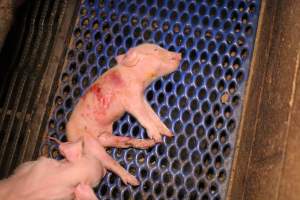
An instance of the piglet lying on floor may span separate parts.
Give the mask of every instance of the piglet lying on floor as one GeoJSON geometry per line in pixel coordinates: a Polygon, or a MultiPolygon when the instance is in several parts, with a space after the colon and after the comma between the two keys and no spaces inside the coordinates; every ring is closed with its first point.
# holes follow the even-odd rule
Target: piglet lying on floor
{"type": "Polygon", "coordinates": [[[85,134],[81,139],[76,142],[61,143],[59,147],[60,153],[66,157],[60,161],[44,157],[40,157],[39,160],[27,162],[19,166],[9,178],[0,181],[0,199],[3,200],[82,200],[97,200],[92,188],[98,184],[105,174],[106,170],[102,163],[98,158],[100,156],[105,160],[104,150],[100,145],[98,140],[93,136],[89,134],[85,134]]]}
{"type": "MultiPolygon", "coordinates": [[[[157,142],[162,142],[161,135],[172,136],[170,130],[161,122],[159,118],[144,98],[144,90],[152,81],[159,77],[170,73],[176,70],[181,59],[181,54],[168,51],[154,44],[142,44],[132,48],[125,54],[117,56],[116,59],[118,64],[109,70],[96,80],[85,94],[79,101],[74,110],[67,125],[67,136],[69,141],[75,141],[82,136],[88,133],[97,137],[101,145],[105,148],[114,146],[121,148],[135,147],[144,149],[152,146],[157,142]],[[119,136],[112,135],[112,128],[113,122],[123,115],[126,111],[135,116],[140,123],[145,128],[150,139],[141,140],[129,137],[119,136]]],[[[107,154],[102,164],[106,164],[106,168],[119,175],[124,183],[129,183],[134,185],[138,184],[137,179],[125,170],[107,154]],[[113,167],[105,162],[114,163],[113,167]]]]}

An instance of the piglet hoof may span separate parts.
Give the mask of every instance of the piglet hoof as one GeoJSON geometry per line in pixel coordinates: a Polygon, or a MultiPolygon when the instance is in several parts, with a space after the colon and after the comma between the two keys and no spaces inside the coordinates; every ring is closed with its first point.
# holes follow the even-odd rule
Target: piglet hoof
{"type": "Polygon", "coordinates": [[[170,131],[169,130],[164,132],[163,131],[163,135],[167,136],[168,137],[173,137],[175,135],[170,131]]]}
{"type": "Polygon", "coordinates": [[[161,143],[162,141],[162,136],[156,129],[152,130],[154,129],[147,129],[147,131],[149,138],[155,141],[155,143],[161,143]]]}
{"type": "Polygon", "coordinates": [[[152,139],[157,143],[162,143],[163,142],[162,139],[161,135],[154,135],[149,137],[152,139]]]}
{"type": "Polygon", "coordinates": [[[128,173],[129,174],[127,174],[123,177],[121,177],[123,182],[125,185],[129,184],[133,186],[138,186],[140,184],[138,180],[132,175],[128,173]]]}
{"type": "Polygon", "coordinates": [[[160,133],[165,136],[169,137],[173,137],[174,135],[173,134],[164,124],[160,123],[157,127],[160,133]]]}

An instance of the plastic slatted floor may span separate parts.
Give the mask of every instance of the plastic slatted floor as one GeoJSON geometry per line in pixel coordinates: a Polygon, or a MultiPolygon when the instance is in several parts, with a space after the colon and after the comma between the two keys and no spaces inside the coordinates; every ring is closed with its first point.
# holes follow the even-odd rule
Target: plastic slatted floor
{"type": "MultiPolygon", "coordinates": [[[[91,1],[82,1],[79,9],[76,22],[64,65],[64,70],[61,76],[61,83],[54,103],[55,109],[49,121],[49,134],[65,141],[65,125],[77,101],[93,81],[116,63],[114,57],[143,42],[149,42],[158,44],[165,48],[182,53],[183,58],[179,68],[176,72],[155,81],[145,92],[146,98],[160,117],[175,134],[173,139],[164,139],[164,143],[149,150],[125,149],[110,149],[112,156],[141,181],[141,185],[137,187],[126,186],[122,184],[120,178],[109,172],[96,190],[98,196],[102,199],[211,199],[216,200],[225,198],[234,150],[235,138],[242,106],[245,84],[247,80],[257,24],[260,4],[258,0],[239,0],[165,1],[161,0],[111,1],[91,1]]],[[[146,132],[132,116],[126,114],[114,124],[114,133],[141,138],[146,138],[146,132]]],[[[57,147],[53,143],[50,147],[54,157],[59,158],[57,154],[57,147]]]]}

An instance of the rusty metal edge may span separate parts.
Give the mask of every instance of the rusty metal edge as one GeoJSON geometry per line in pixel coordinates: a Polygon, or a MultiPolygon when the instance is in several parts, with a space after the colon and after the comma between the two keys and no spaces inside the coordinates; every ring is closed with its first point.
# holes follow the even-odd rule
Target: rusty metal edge
{"type": "Polygon", "coordinates": [[[236,199],[241,200],[245,198],[244,193],[246,181],[252,149],[253,143],[255,139],[255,133],[257,122],[257,114],[261,103],[262,93],[262,87],[267,70],[264,66],[267,64],[272,42],[272,30],[273,30],[277,7],[277,1],[263,0],[261,2],[257,29],[254,47],[250,68],[249,75],[245,90],[245,98],[241,116],[241,120],[238,128],[234,154],[226,194],[225,196],[227,200],[236,199]],[[250,123],[254,121],[254,125],[250,123]]]}

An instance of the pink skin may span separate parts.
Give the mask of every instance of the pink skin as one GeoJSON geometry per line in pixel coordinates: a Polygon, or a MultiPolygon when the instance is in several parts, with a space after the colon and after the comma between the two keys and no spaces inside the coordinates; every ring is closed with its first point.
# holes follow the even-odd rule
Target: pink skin
{"type": "MultiPolygon", "coordinates": [[[[162,141],[162,135],[170,137],[174,135],[171,132],[159,118],[144,98],[144,91],[147,86],[158,77],[169,74],[177,69],[181,58],[181,54],[168,51],[154,44],[143,44],[136,47],[132,48],[125,54],[120,55],[116,57],[118,64],[109,70],[96,80],[83,97],[79,101],[72,114],[67,126],[67,136],[69,141],[76,141],[82,136],[88,133],[97,137],[101,145],[104,149],[110,147],[126,148],[131,147],[146,149],[162,141]],[[112,133],[112,127],[113,123],[126,112],[132,114],[141,124],[145,128],[150,139],[141,140],[129,137],[115,136],[112,133]]],[[[102,161],[108,159],[118,167],[112,167],[105,162],[101,163],[108,169],[120,176],[123,182],[135,185],[138,183],[137,179],[126,171],[106,153],[106,159],[101,158],[102,161]]]]}
{"type": "Polygon", "coordinates": [[[93,135],[86,134],[83,138],[75,142],[61,143],[59,149],[61,154],[66,158],[60,161],[44,157],[40,157],[39,160],[27,162],[21,165],[15,170],[13,175],[6,179],[0,181],[0,199],[13,200],[56,200],[60,199],[69,200],[98,200],[91,188],[96,186],[106,173],[106,169],[105,168],[97,157],[103,154],[99,141],[93,135]]]}

